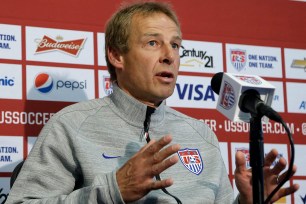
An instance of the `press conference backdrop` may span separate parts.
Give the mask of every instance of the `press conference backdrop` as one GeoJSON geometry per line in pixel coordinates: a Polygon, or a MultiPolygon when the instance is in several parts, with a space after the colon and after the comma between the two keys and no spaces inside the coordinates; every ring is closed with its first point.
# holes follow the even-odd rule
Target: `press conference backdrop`
{"type": "MultiPolygon", "coordinates": [[[[296,174],[289,183],[298,183],[301,187],[297,193],[282,199],[277,203],[306,203],[306,33],[306,3],[301,1],[288,1],[276,0],[257,2],[247,1],[190,1],[171,1],[180,19],[183,33],[183,40],[180,52],[181,61],[180,70],[174,93],[166,102],[166,104],[209,125],[219,138],[221,151],[231,183],[235,183],[233,175],[235,166],[234,156],[236,151],[241,151],[246,154],[247,164],[249,168],[249,123],[233,123],[216,111],[217,96],[210,87],[211,77],[217,72],[225,72],[258,75],[272,83],[276,88],[272,107],[280,113],[292,131],[295,144],[296,154],[295,163],[299,166],[296,174]]],[[[46,2],[43,6],[39,0],[21,1],[1,1],[0,26],[0,198],[0,203],[4,202],[10,189],[9,182],[11,174],[15,166],[27,157],[41,129],[54,113],[67,106],[76,102],[103,97],[112,93],[112,88],[104,57],[104,27],[107,20],[121,3],[120,1],[58,1],[46,2]]],[[[263,126],[265,154],[272,148],[277,148],[279,152],[278,158],[283,157],[287,159],[291,156],[285,129],[279,124],[271,121],[263,126]]]]}

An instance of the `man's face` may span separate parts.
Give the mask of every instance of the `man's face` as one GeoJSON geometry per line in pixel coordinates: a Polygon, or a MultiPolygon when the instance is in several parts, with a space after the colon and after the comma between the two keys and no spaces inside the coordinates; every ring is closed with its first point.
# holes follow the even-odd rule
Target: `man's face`
{"type": "Polygon", "coordinates": [[[122,67],[117,70],[117,78],[119,87],[132,96],[140,101],[152,106],[159,104],[163,100],[172,95],[175,87],[180,61],[179,50],[181,43],[180,31],[176,24],[168,17],[165,14],[157,13],[146,17],[138,15],[133,16],[130,33],[131,32],[128,43],[129,49],[128,53],[121,55],[122,63],[122,67]]]}

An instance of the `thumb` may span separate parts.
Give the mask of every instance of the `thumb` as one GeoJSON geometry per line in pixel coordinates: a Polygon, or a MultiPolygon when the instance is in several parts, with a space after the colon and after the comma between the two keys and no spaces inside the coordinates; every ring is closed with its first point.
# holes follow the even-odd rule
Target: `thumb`
{"type": "Polygon", "coordinates": [[[235,161],[236,167],[236,171],[241,172],[247,170],[246,165],[246,163],[245,154],[240,151],[237,151],[235,155],[235,161]]]}

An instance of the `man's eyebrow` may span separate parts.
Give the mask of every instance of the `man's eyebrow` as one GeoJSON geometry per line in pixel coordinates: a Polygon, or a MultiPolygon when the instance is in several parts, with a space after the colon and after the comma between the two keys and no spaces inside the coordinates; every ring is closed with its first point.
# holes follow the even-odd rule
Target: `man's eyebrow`
{"type": "Polygon", "coordinates": [[[173,38],[174,40],[178,40],[182,41],[182,37],[180,36],[174,36],[173,38]]]}
{"type": "Polygon", "coordinates": [[[144,33],[144,36],[147,37],[153,37],[151,36],[156,37],[157,37],[161,35],[162,34],[156,33],[144,33]]]}
{"type": "MultiPolygon", "coordinates": [[[[159,33],[144,33],[144,37],[157,37],[162,35],[159,33]]],[[[181,36],[178,35],[173,37],[174,40],[178,40],[182,41],[182,40],[181,36]]]]}

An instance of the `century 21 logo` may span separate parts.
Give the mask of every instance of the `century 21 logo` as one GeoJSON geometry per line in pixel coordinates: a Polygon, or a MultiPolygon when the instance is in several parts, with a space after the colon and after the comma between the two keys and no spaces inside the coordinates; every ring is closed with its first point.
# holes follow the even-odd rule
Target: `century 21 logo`
{"type": "Polygon", "coordinates": [[[195,59],[186,60],[185,62],[181,63],[181,66],[194,66],[192,65],[195,61],[195,63],[199,64],[200,67],[203,63],[205,68],[213,68],[213,56],[209,56],[207,55],[207,51],[197,50],[196,50],[193,48],[190,50],[184,48],[186,47],[182,46],[181,47],[181,53],[180,58],[189,57],[193,58],[195,59]],[[204,60],[204,64],[203,62],[204,60]]]}

